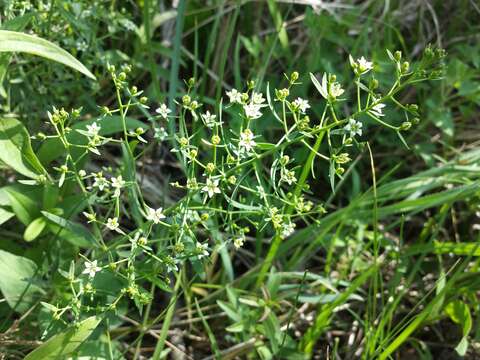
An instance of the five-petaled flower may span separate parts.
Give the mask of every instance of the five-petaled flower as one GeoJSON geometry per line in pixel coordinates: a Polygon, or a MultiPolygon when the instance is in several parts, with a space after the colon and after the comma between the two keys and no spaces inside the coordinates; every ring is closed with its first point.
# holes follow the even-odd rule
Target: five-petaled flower
{"type": "Polygon", "coordinates": [[[256,142],[254,140],[254,135],[250,129],[245,129],[240,135],[239,146],[242,152],[244,150],[248,152],[249,152],[256,146],[256,142]]]}
{"type": "Polygon", "coordinates": [[[147,207],[147,212],[146,216],[147,220],[151,221],[155,224],[162,222],[160,221],[166,217],[163,212],[163,208],[159,207],[161,208],[154,209],[149,207],[147,207]]]}
{"type": "Polygon", "coordinates": [[[245,116],[250,119],[256,119],[262,116],[262,114],[260,110],[263,106],[259,104],[256,104],[252,102],[249,104],[244,105],[245,116]]]}
{"type": "Polygon", "coordinates": [[[219,180],[215,180],[211,178],[207,178],[205,186],[202,189],[202,191],[207,193],[209,197],[213,197],[216,193],[220,193],[221,192],[219,186],[218,188],[219,182],[219,180]]]}
{"type": "Polygon", "coordinates": [[[97,266],[97,260],[95,260],[91,262],[89,261],[85,262],[85,268],[82,274],[88,274],[90,278],[93,278],[97,272],[101,271],[102,269],[101,267],[97,266]]]}
{"type": "Polygon", "coordinates": [[[167,119],[168,116],[171,111],[165,104],[163,104],[158,108],[157,107],[156,111],[159,115],[165,119],[167,119]]]}
{"type": "Polygon", "coordinates": [[[362,128],[363,124],[360,122],[352,118],[350,118],[348,123],[344,128],[345,131],[350,132],[350,137],[352,138],[356,136],[357,135],[361,136],[362,134],[362,128]]]}
{"type": "Polygon", "coordinates": [[[226,92],[226,94],[229,98],[230,103],[241,103],[242,101],[242,93],[240,93],[237,89],[233,88],[232,90],[226,92]]]}
{"type": "Polygon", "coordinates": [[[90,125],[87,125],[86,127],[88,136],[94,137],[98,136],[99,132],[101,129],[101,127],[96,124],[98,123],[94,122],[90,125]]]}
{"type": "Polygon", "coordinates": [[[106,227],[110,230],[114,231],[118,231],[119,227],[118,218],[116,217],[112,218],[108,218],[107,220],[106,227]]]}
{"type": "Polygon", "coordinates": [[[350,63],[356,74],[358,76],[362,75],[373,69],[373,63],[365,59],[365,57],[363,56],[355,61],[353,60],[352,56],[349,57],[350,63]]]}
{"type": "Polygon", "coordinates": [[[198,257],[200,259],[209,255],[208,248],[208,244],[206,243],[202,244],[199,242],[197,242],[195,248],[195,253],[198,257]]]}
{"type": "Polygon", "coordinates": [[[213,128],[215,124],[216,115],[212,114],[208,111],[204,114],[201,114],[201,118],[202,118],[205,124],[208,128],[213,128]]]}
{"type": "Polygon", "coordinates": [[[301,113],[305,113],[310,107],[308,100],[303,99],[299,97],[297,99],[292,102],[292,104],[295,109],[299,109],[301,113]]]}

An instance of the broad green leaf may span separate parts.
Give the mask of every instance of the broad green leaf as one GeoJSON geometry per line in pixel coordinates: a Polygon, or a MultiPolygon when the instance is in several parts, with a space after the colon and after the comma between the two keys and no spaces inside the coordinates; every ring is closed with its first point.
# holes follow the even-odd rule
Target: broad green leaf
{"type": "MultiPolygon", "coordinates": [[[[34,13],[29,13],[22,16],[16,17],[3,23],[1,27],[4,30],[19,31],[23,30],[33,17],[34,13]]],[[[8,96],[3,86],[3,84],[12,55],[7,53],[3,53],[5,54],[0,54],[0,95],[5,98],[8,96]]]]}
{"type": "Polygon", "coordinates": [[[35,36],[13,31],[0,30],[0,52],[23,52],[43,57],[56,62],[60,63],[80,72],[95,81],[95,76],[80,62],[67,52],[58,46],[44,39],[39,38],[35,36]]]}
{"type": "Polygon", "coordinates": [[[44,217],[38,217],[29,224],[25,230],[24,235],[24,237],[25,241],[29,242],[35,240],[41,233],[44,229],[47,223],[44,217]]]}
{"type": "Polygon", "coordinates": [[[460,356],[464,356],[467,350],[468,346],[468,335],[472,327],[472,320],[469,308],[466,304],[458,300],[454,300],[448,304],[445,308],[445,313],[457,324],[461,325],[463,337],[455,349],[460,356]]]}
{"type": "Polygon", "coordinates": [[[29,259],[0,250],[0,273],[2,274],[0,277],[0,290],[5,298],[9,306],[16,311],[22,313],[28,310],[35,300],[35,295],[41,291],[39,287],[33,284],[33,278],[37,271],[37,265],[29,259]]]}
{"type": "Polygon", "coordinates": [[[62,333],[54,336],[46,342],[26,356],[24,360],[34,360],[65,359],[75,351],[91,334],[96,328],[102,319],[96,316],[92,316],[81,322],[77,325],[71,327],[62,333]]]}
{"type": "Polygon", "coordinates": [[[36,195],[36,190],[33,186],[30,190],[28,186],[18,185],[14,185],[5,188],[7,196],[8,196],[10,205],[12,210],[17,217],[20,222],[27,226],[39,215],[40,215],[38,203],[35,201],[36,195]]]}
{"type": "Polygon", "coordinates": [[[42,214],[52,223],[51,226],[52,230],[60,236],[74,245],[81,247],[87,247],[96,246],[97,242],[95,238],[92,233],[83,226],[79,224],[61,217],[57,215],[50,213],[46,211],[42,211],[42,214]]]}
{"type": "Polygon", "coordinates": [[[37,178],[39,175],[47,173],[43,167],[33,151],[31,146],[30,137],[27,131],[20,121],[12,118],[0,118],[0,160],[21,174],[30,178],[37,178]]]}

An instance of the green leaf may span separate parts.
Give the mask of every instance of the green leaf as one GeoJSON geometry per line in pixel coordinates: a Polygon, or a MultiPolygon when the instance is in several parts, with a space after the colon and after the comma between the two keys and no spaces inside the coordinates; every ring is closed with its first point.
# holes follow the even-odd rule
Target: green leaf
{"type": "Polygon", "coordinates": [[[455,349],[460,356],[464,356],[467,350],[468,346],[468,335],[472,327],[472,320],[469,308],[466,304],[459,300],[454,300],[448,304],[445,308],[445,312],[451,319],[451,320],[460,325],[461,325],[462,329],[463,336],[461,340],[455,349]]]}
{"type": "Polygon", "coordinates": [[[62,333],[54,336],[46,342],[26,356],[24,360],[37,360],[60,359],[65,359],[75,351],[92,333],[101,321],[101,318],[93,316],[81,322],[77,325],[71,327],[62,333]]]}
{"type": "Polygon", "coordinates": [[[5,188],[7,196],[8,196],[10,205],[12,210],[17,217],[20,222],[27,226],[40,214],[38,210],[38,204],[35,200],[36,190],[33,186],[31,190],[27,187],[22,185],[14,185],[5,188]]]}
{"type": "Polygon", "coordinates": [[[25,230],[24,235],[24,237],[25,241],[29,242],[35,240],[41,233],[44,229],[47,223],[44,217],[39,217],[34,220],[29,224],[25,230]]]}
{"type": "Polygon", "coordinates": [[[45,174],[46,172],[38,159],[32,149],[29,134],[20,121],[12,118],[0,118],[0,148],[2,149],[0,152],[0,160],[21,174],[30,178],[36,178],[41,174],[45,174]]]}
{"type": "Polygon", "coordinates": [[[0,276],[0,289],[8,304],[11,308],[18,312],[23,313],[28,310],[35,300],[35,295],[42,290],[32,283],[37,270],[37,265],[29,259],[0,250],[0,272],[3,276],[0,276]]]}
{"type": "Polygon", "coordinates": [[[89,231],[83,226],[79,224],[61,217],[57,215],[50,213],[46,211],[42,211],[42,213],[53,225],[53,231],[57,232],[58,230],[58,235],[68,241],[74,245],[81,247],[87,247],[96,246],[97,242],[93,234],[89,231]]]}
{"type": "Polygon", "coordinates": [[[60,63],[80,72],[95,81],[95,77],[86,67],[67,52],[58,46],[46,40],[34,36],[12,31],[0,30],[0,52],[23,52],[43,57],[56,62],[60,63]]]}

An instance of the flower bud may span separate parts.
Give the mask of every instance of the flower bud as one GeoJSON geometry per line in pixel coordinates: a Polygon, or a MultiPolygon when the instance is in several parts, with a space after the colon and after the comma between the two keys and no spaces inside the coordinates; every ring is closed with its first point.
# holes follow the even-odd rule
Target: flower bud
{"type": "Polygon", "coordinates": [[[219,136],[217,135],[213,135],[211,139],[211,141],[213,145],[217,145],[220,144],[221,140],[219,136]]]}
{"type": "Polygon", "coordinates": [[[182,102],[184,106],[188,106],[189,105],[191,101],[191,97],[188,95],[184,95],[182,98],[182,102]]]}
{"type": "Polygon", "coordinates": [[[401,66],[401,71],[403,74],[408,72],[410,64],[409,66],[409,62],[403,62],[401,66]]]}
{"type": "Polygon", "coordinates": [[[206,171],[209,173],[213,173],[215,170],[215,166],[214,164],[210,162],[210,164],[209,162],[206,166],[206,171]]]}
{"type": "Polygon", "coordinates": [[[189,87],[193,87],[195,85],[195,81],[196,82],[194,77],[191,77],[188,81],[188,85],[189,87]]]}
{"type": "Polygon", "coordinates": [[[118,79],[121,81],[125,81],[127,76],[125,72],[121,72],[120,74],[119,72],[118,79]]]}
{"type": "Polygon", "coordinates": [[[401,60],[402,56],[402,52],[400,51],[395,51],[394,56],[394,57],[397,62],[401,60]]]}
{"type": "Polygon", "coordinates": [[[406,121],[401,124],[400,129],[402,131],[406,131],[410,129],[412,125],[412,123],[410,121],[406,121]]]}
{"type": "Polygon", "coordinates": [[[148,98],[144,96],[145,97],[141,97],[140,99],[140,103],[142,104],[146,104],[148,100],[148,98]]]}
{"type": "Polygon", "coordinates": [[[290,77],[290,82],[292,83],[298,80],[299,76],[299,73],[296,71],[292,72],[292,73],[290,77]]]}

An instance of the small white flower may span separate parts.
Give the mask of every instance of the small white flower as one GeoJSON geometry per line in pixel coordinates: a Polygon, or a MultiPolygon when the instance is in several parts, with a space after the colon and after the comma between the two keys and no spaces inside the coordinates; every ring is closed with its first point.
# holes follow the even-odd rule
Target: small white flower
{"type": "Polygon", "coordinates": [[[202,244],[199,242],[197,242],[195,248],[195,252],[199,259],[201,259],[204,257],[210,256],[209,255],[208,248],[208,244],[206,243],[202,244]]]}
{"type": "Polygon", "coordinates": [[[289,185],[291,185],[297,182],[297,180],[295,176],[295,172],[290,170],[285,169],[282,173],[281,180],[285,182],[289,185]]]}
{"type": "Polygon", "coordinates": [[[234,237],[233,243],[235,248],[237,249],[241,248],[244,244],[245,240],[245,235],[242,235],[235,238],[234,237]]]}
{"type": "Polygon", "coordinates": [[[121,188],[124,187],[125,183],[125,182],[120,174],[117,178],[113,177],[111,179],[111,185],[115,190],[113,196],[115,197],[119,197],[121,188]]]}
{"type": "Polygon", "coordinates": [[[91,262],[89,261],[85,262],[85,268],[82,274],[88,274],[90,278],[93,278],[95,276],[96,272],[98,272],[102,270],[102,268],[97,266],[97,260],[95,260],[91,262]]]}
{"type": "Polygon", "coordinates": [[[344,90],[338,82],[334,82],[330,84],[330,86],[329,93],[330,97],[334,98],[334,99],[340,96],[344,93],[344,90]]]}
{"type": "Polygon", "coordinates": [[[179,260],[169,255],[168,255],[164,258],[164,262],[167,268],[167,272],[172,272],[172,271],[176,272],[178,271],[178,267],[177,265],[179,262],[179,260]]]}
{"type": "Polygon", "coordinates": [[[149,207],[147,207],[147,212],[146,216],[147,220],[152,221],[153,221],[154,224],[156,224],[160,223],[162,219],[166,218],[166,217],[163,212],[163,208],[159,207],[161,208],[154,209],[149,207]]]}
{"type": "Polygon", "coordinates": [[[107,220],[106,227],[110,230],[114,231],[118,231],[119,229],[119,227],[118,218],[116,217],[112,218],[108,218],[107,220]]]}
{"type": "Polygon", "coordinates": [[[201,117],[205,123],[206,126],[210,128],[213,128],[215,124],[216,115],[210,114],[210,113],[208,110],[205,114],[201,114],[201,117]]]}
{"type": "Polygon", "coordinates": [[[94,174],[94,182],[92,186],[95,187],[96,187],[101,191],[105,190],[103,189],[109,187],[109,183],[105,177],[102,176],[104,175],[100,172],[96,174],[94,174]]]}
{"type": "Polygon", "coordinates": [[[240,135],[240,140],[238,144],[242,152],[244,149],[246,152],[250,152],[256,145],[256,143],[254,140],[254,135],[250,129],[245,129],[240,135]]]}
{"type": "Polygon", "coordinates": [[[210,178],[207,178],[205,186],[202,189],[202,191],[208,193],[208,195],[210,198],[214,196],[215,194],[220,193],[221,193],[220,188],[218,187],[219,183],[219,180],[214,180],[210,178]]]}
{"type": "Polygon", "coordinates": [[[292,102],[292,104],[293,106],[301,111],[301,113],[305,113],[308,108],[309,110],[310,106],[307,100],[303,99],[299,97],[297,99],[292,102]]]}
{"type": "Polygon", "coordinates": [[[250,119],[256,119],[262,116],[262,114],[260,111],[262,105],[254,104],[255,103],[250,103],[243,106],[245,113],[246,117],[250,119]]]}
{"type": "Polygon", "coordinates": [[[350,118],[348,123],[344,128],[345,131],[350,132],[350,137],[352,138],[356,136],[357,135],[361,136],[362,134],[362,128],[363,124],[360,122],[352,118],[350,118]]]}
{"type": "Polygon", "coordinates": [[[372,69],[373,67],[373,62],[367,61],[363,56],[355,61],[354,61],[352,57],[350,56],[349,58],[351,66],[355,71],[357,75],[362,75],[366,73],[372,69]]]}
{"type": "Polygon", "coordinates": [[[99,132],[101,129],[101,127],[96,124],[98,123],[94,122],[90,125],[86,125],[88,136],[93,137],[94,137],[98,136],[99,132]]]}
{"type": "Polygon", "coordinates": [[[284,239],[285,238],[289,236],[293,233],[296,226],[296,224],[289,221],[282,224],[282,228],[281,235],[284,239]]]}
{"type": "Polygon", "coordinates": [[[384,116],[383,109],[387,106],[384,104],[380,103],[375,105],[369,110],[369,112],[378,117],[382,117],[384,116]]]}
{"type": "Polygon", "coordinates": [[[167,119],[169,113],[171,113],[171,110],[164,104],[162,104],[158,109],[157,107],[156,112],[162,117],[165,119],[167,119]]]}
{"type": "Polygon", "coordinates": [[[117,176],[119,177],[112,177],[111,180],[111,184],[113,188],[117,188],[119,189],[125,186],[125,182],[122,177],[122,175],[117,176]]]}
{"type": "Polygon", "coordinates": [[[265,98],[263,98],[263,94],[261,93],[253,92],[252,95],[252,103],[258,105],[260,105],[265,102],[265,98]]]}
{"type": "Polygon", "coordinates": [[[241,103],[242,101],[242,93],[241,93],[237,90],[234,88],[231,90],[226,92],[226,94],[229,98],[230,103],[241,103]]]}

